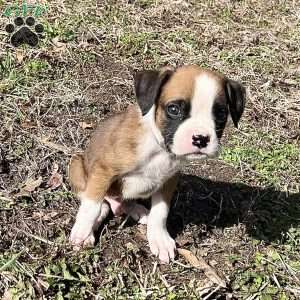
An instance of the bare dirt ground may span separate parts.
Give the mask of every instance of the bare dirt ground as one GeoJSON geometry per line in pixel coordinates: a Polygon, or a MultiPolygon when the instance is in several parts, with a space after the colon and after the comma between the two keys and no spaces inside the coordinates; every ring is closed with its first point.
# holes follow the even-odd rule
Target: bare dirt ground
{"type": "MultiPolygon", "coordinates": [[[[22,46],[15,48],[10,45],[5,25],[14,20],[5,16],[0,17],[0,294],[5,299],[283,299],[299,299],[300,295],[300,26],[300,5],[295,1],[156,1],[152,0],[88,1],[46,1],[48,11],[37,19],[46,29],[37,47],[22,46]],[[83,148],[97,122],[126,108],[134,99],[132,75],[135,70],[156,68],[168,64],[174,66],[193,63],[216,70],[244,83],[247,88],[247,107],[239,130],[229,127],[223,142],[223,151],[218,159],[190,165],[183,168],[180,183],[174,198],[168,226],[179,247],[190,251],[199,259],[203,259],[227,285],[221,288],[203,267],[198,268],[180,254],[171,265],[161,265],[151,255],[145,240],[145,227],[123,218],[110,218],[100,231],[99,241],[95,248],[77,253],[68,245],[68,238],[78,205],[68,186],[66,170],[71,154],[83,148]]],[[[0,1],[1,12],[12,2],[0,1]]]]}

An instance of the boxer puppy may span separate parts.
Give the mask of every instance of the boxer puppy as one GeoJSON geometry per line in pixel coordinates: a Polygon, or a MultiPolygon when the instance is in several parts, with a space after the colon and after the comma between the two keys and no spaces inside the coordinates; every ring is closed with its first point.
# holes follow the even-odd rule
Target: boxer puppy
{"type": "Polygon", "coordinates": [[[159,71],[146,71],[138,72],[134,78],[137,106],[129,106],[127,110],[101,123],[91,139],[90,143],[84,153],[75,155],[71,161],[69,168],[69,174],[71,186],[81,201],[80,207],[71,234],[70,241],[77,246],[94,244],[94,232],[107,215],[110,207],[116,212],[125,212],[147,224],[147,236],[151,251],[155,255],[163,262],[167,263],[175,257],[175,243],[167,231],[166,225],[171,199],[176,186],[178,172],[181,164],[191,160],[214,157],[218,154],[219,143],[229,115],[236,127],[243,113],[245,104],[245,89],[241,84],[215,72],[204,69],[194,65],[190,65],[172,69],[163,69],[159,71]],[[138,199],[145,199],[151,197],[151,208],[148,215],[146,209],[131,200],[138,199]]]}

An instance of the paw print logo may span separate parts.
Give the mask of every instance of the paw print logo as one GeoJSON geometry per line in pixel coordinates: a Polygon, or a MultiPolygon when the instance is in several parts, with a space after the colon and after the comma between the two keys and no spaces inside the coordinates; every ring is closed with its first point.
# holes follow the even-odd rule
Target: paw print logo
{"type": "Polygon", "coordinates": [[[37,45],[39,41],[39,39],[43,37],[42,34],[44,32],[44,28],[42,24],[34,24],[36,23],[34,18],[32,17],[27,17],[25,21],[22,17],[18,17],[14,19],[14,24],[7,24],[5,29],[11,36],[10,40],[12,45],[16,47],[17,47],[24,43],[29,45],[33,47],[37,45]]]}

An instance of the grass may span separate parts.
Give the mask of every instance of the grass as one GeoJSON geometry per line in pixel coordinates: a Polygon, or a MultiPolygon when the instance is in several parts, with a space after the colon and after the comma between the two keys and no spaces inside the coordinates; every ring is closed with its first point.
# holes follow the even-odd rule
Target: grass
{"type": "MultiPolygon", "coordinates": [[[[300,37],[298,9],[294,1],[277,2],[273,1],[108,1],[47,1],[48,11],[37,20],[45,27],[44,37],[36,48],[23,46],[16,49],[9,45],[9,39],[3,28],[10,20],[2,15],[0,20],[0,183],[0,294],[13,299],[139,299],[298,299],[300,295],[300,197],[299,193],[300,145],[299,135],[300,37]],[[223,142],[224,146],[220,158],[184,168],[169,220],[169,228],[179,245],[204,258],[218,273],[226,278],[227,288],[219,288],[208,279],[201,270],[192,267],[180,256],[169,266],[160,265],[151,255],[144,239],[144,228],[128,222],[121,230],[122,218],[111,219],[104,225],[99,244],[94,248],[76,254],[69,246],[68,238],[78,204],[69,189],[66,168],[71,153],[83,148],[92,130],[81,126],[81,121],[91,124],[124,109],[134,102],[132,72],[137,69],[194,63],[222,72],[230,78],[242,81],[247,86],[247,106],[238,131],[228,126],[223,142]],[[47,184],[55,164],[63,178],[62,184],[54,190],[47,184]],[[28,194],[21,190],[28,180],[35,181],[40,177],[43,181],[28,194]]],[[[0,1],[0,9],[9,3],[0,1]]]]}
{"type": "Polygon", "coordinates": [[[276,134],[271,135],[268,133],[257,130],[251,134],[251,139],[249,136],[242,138],[238,138],[222,151],[221,159],[227,163],[234,165],[242,169],[246,172],[250,172],[257,177],[256,180],[261,179],[262,183],[281,187],[288,186],[289,189],[298,191],[299,174],[297,166],[300,158],[300,150],[297,142],[293,141],[289,143],[283,142],[285,141],[280,142],[280,137],[276,134]]]}

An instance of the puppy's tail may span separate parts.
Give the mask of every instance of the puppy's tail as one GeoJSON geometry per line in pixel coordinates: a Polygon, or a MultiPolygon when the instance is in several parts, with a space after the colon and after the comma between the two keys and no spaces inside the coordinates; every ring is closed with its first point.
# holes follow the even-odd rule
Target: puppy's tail
{"type": "Polygon", "coordinates": [[[74,193],[78,193],[85,190],[86,186],[87,178],[86,172],[84,166],[84,158],[82,153],[75,153],[71,158],[68,169],[68,174],[69,180],[72,190],[74,193]]]}

